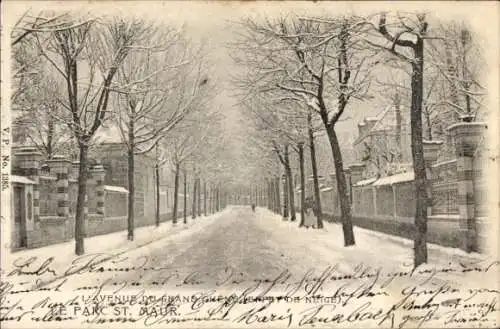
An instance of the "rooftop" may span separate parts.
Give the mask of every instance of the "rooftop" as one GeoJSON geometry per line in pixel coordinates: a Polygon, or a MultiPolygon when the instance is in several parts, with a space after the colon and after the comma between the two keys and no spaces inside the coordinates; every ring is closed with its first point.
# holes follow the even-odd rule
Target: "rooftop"
{"type": "MultiPolygon", "coordinates": [[[[361,127],[367,126],[367,122],[374,122],[373,126],[369,130],[365,132],[361,135],[354,141],[354,145],[356,145],[363,141],[367,136],[376,132],[390,131],[394,131],[396,126],[396,108],[392,105],[390,105],[380,112],[374,117],[365,117],[363,121],[357,125],[361,127]]],[[[406,126],[404,118],[402,118],[402,128],[406,126]]]]}

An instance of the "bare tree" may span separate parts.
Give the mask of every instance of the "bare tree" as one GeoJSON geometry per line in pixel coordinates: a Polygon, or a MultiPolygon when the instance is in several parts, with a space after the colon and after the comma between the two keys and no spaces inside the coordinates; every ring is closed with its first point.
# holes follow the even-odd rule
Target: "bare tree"
{"type": "Polygon", "coordinates": [[[424,93],[423,85],[424,69],[424,41],[427,37],[428,23],[424,14],[402,16],[398,14],[393,18],[394,24],[388,24],[386,13],[381,13],[376,24],[366,21],[384,38],[385,42],[366,40],[374,47],[385,50],[400,60],[410,65],[412,70],[411,81],[411,106],[410,110],[411,134],[411,144],[413,163],[413,168],[415,176],[416,201],[414,251],[414,266],[416,267],[423,263],[427,262],[427,191],[426,187],[427,181],[423,152],[422,133],[423,135],[422,118],[423,99],[424,93]]]}
{"type": "Polygon", "coordinates": [[[128,240],[134,240],[134,216],[135,186],[134,182],[135,162],[135,155],[148,153],[152,150],[160,139],[177,125],[199,102],[202,95],[200,89],[207,83],[202,81],[201,73],[202,67],[200,62],[195,60],[187,49],[187,45],[181,39],[178,31],[164,27],[154,27],[144,37],[142,46],[125,60],[118,74],[121,86],[117,103],[119,110],[115,117],[121,133],[122,139],[127,147],[129,200],[128,201],[128,240]]]}
{"type": "Polygon", "coordinates": [[[62,115],[63,108],[54,96],[58,93],[54,92],[59,87],[54,79],[51,79],[50,74],[39,67],[37,75],[44,76],[44,79],[34,79],[24,80],[22,84],[27,84],[27,88],[13,100],[13,110],[17,113],[15,121],[18,126],[18,133],[22,141],[26,141],[37,148],[46,158],[51,159],[54,154],[66,153],[73,145],[73,137],[68,126],[56,118],[63,116],[62,115]]]}
{"type": "MultiPolygon", "coordinates": [[[[206,108],[202,106],[197,108],[192,112],[173,130],[165,137],[167,142],[167,152],[169,155],[169,161],[172,165],[174,173],[174,199],[172,219],[174,225],[177,223],[178,200],[179,188],[179,180],[182,169],[185,180],[187,176],[186,170],[190,163],[199,163],[204,165],[218,153],[211,152],[210,156],[207,152],[213,151],[213,143],[217,140],[214,136],[219,136],[216,129],[210,129],[213,123],[218,122],[219,118],[206,108]]],[[[186,183],[185,181],[187,191],[187,180],[186,183]]]]}
{"type": "Polygon", "coordinates": [[[57,98],[61,105],[67,110],[61,119],[70,127],[78,145],[80,166],[79,170],[77,203],[75,221],[75,252],[78,256],[84,253],[83,235],[84,211],[84,203],[86,191],[88,151],[92,139],[106,118],[110,96],[114,80],[120,66],[128,55],[132,46],[141,41],[143,35],[148,28],[144,22],[136,19],[127,20],[114,18],[97,22],[97,19],[75,19],[61,24],[68,28],[52,30],[48,33],[38,31],[34,32],[36,43],[43,57],[49,62],[62,78],[67,89],[67,95],[63,98],[57,98]],[[79,74],[82,70],[87,71],[84,78],[79,74]]]}
{"type": "Polygon", "coordinates": [[[344,244],[347,246],[355,244],[352,226],[352,218],[347,185],[344,173],[342,156],[335,126],[341,118],[351,99],[363,99],[366,95],[369,85],[369,72],[374,60],[374,51],[367,50],[359,36],[361,27],[355,20],[343,17],[329,20],[320,20],[308,18],[281,19],[259,23],[247,19],[244,24],[251,33],[247,39],[255,49],[256,45],[266,59],[271,58],[263,64],[259,72],[261,77],[255,81],[261,92],[274,85],[289,93],[283,97],[303,101],[321,118],[329,140],[336,170],[338,192],[341,202],[341,213],[344,235],[344,244]]]}
{"type": "Polygon", "coordinates": [[[437,28],[433,30],[432,36],[427,39],[426,55],[428,58],[428,66],[434,70],[439,74],[439,81],[446,87],[440,89],[440,105],[446,105],[445,109],[449,109],[455,113],[454,119],[462,121],[473,121],[477,116],[482,117],[483,105],[486,94],[486,89],[480,81],[480,76],[486,67],[481,44],[477,35],[463,22],[451,22],[438,24],[437,28]]]}

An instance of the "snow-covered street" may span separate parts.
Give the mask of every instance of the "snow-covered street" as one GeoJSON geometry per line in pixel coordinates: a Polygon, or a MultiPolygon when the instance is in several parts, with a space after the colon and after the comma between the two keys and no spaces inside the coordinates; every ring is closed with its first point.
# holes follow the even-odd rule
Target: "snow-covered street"
{"type": "Polygon", "coordinates": [[[271,327],[327,326],[336,327],[433,327],[446,324],[454,327],[491,326],[498,324],[497,286],[492,285],[498,262],[493,262],[485,256],[465,254],[459,251],[430,245],[429,263],[412,271],[412,250],[410,241],[356,228],[356,247],[343,248],[342,228],[338,225],[326,223],[324,230],[298,229],[298,223],[283,221],[281,217],[259,207],[254,213],[249,206],[232,206],[215,215],[195,219],[185,227],[181,224],[172,229],[171,223],[164,223],[158,228],[144,228],[134,245],[125,247],[120,234],[92,238],[87,241],[91,253],[78,258],[69,257],[69,243],[45,248],[37,259],[23,267],[33,254],[15,254],[14,267],[4,266],[4,281],[2,285],[2,297],[7,303],[2,315],[14,318],[6,323],[11,327],[30,327],[34,320],[47,327],[63,327],[74,321],[92,327],[119,323],[120,327],[147,326],[190,326],[194,320],[201,326],[240,326],[255,325],[271,327]],[[40,288],[45,292],[46,300],[32,299],[40,295],[40,288]],[[102,242],[99,253],[95,253],[98,239],[102,242]],[[55,258],[46,262],[49,255],[55,258]]]}

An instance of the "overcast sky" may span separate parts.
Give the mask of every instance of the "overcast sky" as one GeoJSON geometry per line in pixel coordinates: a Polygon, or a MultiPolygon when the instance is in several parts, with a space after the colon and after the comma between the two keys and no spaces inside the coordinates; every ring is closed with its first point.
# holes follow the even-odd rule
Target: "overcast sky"
{"type": "MultiPolygon", "coordinates": [[[[239,110],[235,105],[237,100],[232,97],[230,75],[237,70],[229,55],[227,45],[234,37],[233,27],[230,23],[248,15],[269,16],[284,15],[291,12],[307,15],[349,12],[366,13],[377,11],[384,9],[409,11],[414,9],[425,10],[435,16],[443,18],[466,18],[472,26],[484,30],[486,43],[495,45],[498,41],[496,36],[498,24],[497,17],[497,8],[494,3],[483,3],[476,5],[469,3],[449,3],[445,6],[436,2],[382,3],[364,2],[347,3],[327,2],[316,3],[304,2],[205,2],[201,1],[189,2],[177,2],[131,1],[116,3],[109,1],[99,4],[73,1],[60,3],[56,2],[45,3],[28,1],[24,3],[20,1],[8,1],[4,4],[2,11],[2,22],[11,25],[28,6],[35,8],[49,8],[54,5],[60,8],[72,8],[79,11],[88,10],[103,12],[143,15],[177,25],[185,24],[188,35],[192,39],[206,42],[208,59],[214,64],[215,71],[214,78],[221,92],[217,97],[214,105],[221,108],[228,118],[227,130],[240,131],[237,123],[240,118],[239,110]]],[[[365,116],[374,116],[384,108],[379,101],[363,104],[358,104],[349,109],[349,114],[353,119],[345,122],[339,127],[340,133],[352,133],[357,131],[356,125],[365,116]]],[[[498,58],[497,48],[493,46],[489,55],[497,55],[493,58],[498,58]]]]}

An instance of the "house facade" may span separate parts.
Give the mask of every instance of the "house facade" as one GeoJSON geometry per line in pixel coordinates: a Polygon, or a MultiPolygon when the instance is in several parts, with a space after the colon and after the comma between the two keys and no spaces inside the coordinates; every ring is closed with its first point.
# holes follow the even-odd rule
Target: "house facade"
{"type": "Polygon", "coordinates": [[[374,117],[366,117],[358,125],[358,136],[354,142],[353,145],[357,159],[365,164],[365,177],[383,177],[398,172],[406,171],[411,165],[411,132],[409,123],[401,114],[402,109],[396,106],[392,105],[382,110],[374,117]]]}

